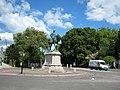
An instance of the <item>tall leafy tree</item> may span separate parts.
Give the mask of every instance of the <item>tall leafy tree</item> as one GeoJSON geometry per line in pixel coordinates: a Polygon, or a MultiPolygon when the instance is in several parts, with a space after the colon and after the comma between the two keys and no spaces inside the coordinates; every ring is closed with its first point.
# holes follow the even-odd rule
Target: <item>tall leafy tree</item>
{"type": "Polygon", "coordinates": [[[62,44],[61,44],[59,49],[60,49],[61,54],[62,52],[62,63],[66,63],[64,64],[70,63],[68,64],[75,62],[77,66],[81,65],[85,65],[85,64],[87,61],[85,59],[86,56],[93,53],[97,52],[98,46],[97,48],[96,34],[96,30],[88,27],[89,28],[74,28],[66,33],[62,38],[62,44]]]}
{"type": "MultiPolygon", "coordinates": [[[[16,48],[15,44],[13,44],[9,46],[6,50],[6,55],[8,60],[12,60],[12,66],[16,64],[16,60],[17,62],[19,60],[18,56],[19,57],[18,49],[16,48]]],[[[18,65],[17,64],[17,66],[18,66],[18,65]]]]}
{"type": "Polygon", "coordinates": [[[104,28],[100,28],[97,32],[97,38],[99,49],[99,58],[102,58],[106,56],[106,55],[113,56],[115,55],[115,44],[117,37],[117,35],[118,31],[114,29],[104,28]]]}
{"type": "Polygon", "coordinates": [[[30,60],[30,62],[34,62],[33,63],[40,60],[43,60],[43,52],[41,52],[48,48],[48,40],[46,34],[43,32],[39,31],[32,27],[28,27],[30,28],[27,28],[24,32],[15,34],[14,37],[15,44],[18,50],[18,52],[21,52],[25,54],[24,58],[26,58],[23,60],[30,60]]]}
{"type": "Polygon", "coordinates": [[[117,67],[120,68],[120,30],[118,31],[118,35],[115,45],[115,57],[117,60],[117,67]]]}

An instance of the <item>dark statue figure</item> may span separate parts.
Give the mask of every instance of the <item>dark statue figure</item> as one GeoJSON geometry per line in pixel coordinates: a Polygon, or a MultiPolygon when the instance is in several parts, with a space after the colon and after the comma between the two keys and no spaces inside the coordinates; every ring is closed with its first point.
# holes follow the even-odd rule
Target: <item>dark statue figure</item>
{"type": "Polygon", "coordinates": [[[51,48],[53,44],[55,48],[54,50],[57,50],[56,43],[58,46],[58,42],[61,40],[61,36],[60,35],[55,33],[55,30],[52,31],[54,32],[50,34],[51,37],[48,42],[49,44],[49,51],[52,51],[51,48]]]}

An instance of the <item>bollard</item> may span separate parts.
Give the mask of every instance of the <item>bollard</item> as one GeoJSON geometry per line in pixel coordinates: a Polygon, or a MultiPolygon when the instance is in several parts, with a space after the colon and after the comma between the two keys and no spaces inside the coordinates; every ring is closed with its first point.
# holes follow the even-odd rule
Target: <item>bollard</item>
{"type": "Polygon", "coordinates": [[[72,64],[70,64],[70,68],[72,68],[72,64]]]}
{"type": "Polygon", "coordinates": [[[68,65],[67,63],[67,67],[68,69],[68,65]]]}
{"type": "Polygon", "coordinates": [[[34,70],[34,67],[32,67],[32,70],[34,70]]]}
{"type": "Polygon", "coordinates": [[[49,68],[48,73],[51,73],[51,70],[49,68]]]}
{"type": "Polygon", "coordinates": [[[90,79],[93,80],[95,80],[95,78],[90,79]]]}
{"type": "Polygon", "coordinates": [[[74,68],[74,72],[76,72],[76,68],[74,68]]]}

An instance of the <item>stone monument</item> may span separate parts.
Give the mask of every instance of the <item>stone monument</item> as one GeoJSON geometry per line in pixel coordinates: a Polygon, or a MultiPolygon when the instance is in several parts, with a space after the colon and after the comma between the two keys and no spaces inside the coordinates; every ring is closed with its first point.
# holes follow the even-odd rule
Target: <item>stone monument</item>
{"type": "Polygon", "coordinates": [[[55,34],[55,32],[54,30],[52,34],[51,32],[51,36],[50,34],[51,37],[48,42],[49,44],[49,48],[47,52],[45,52],[45,61],[42,68],[45,69],[45,68],[48,69],[49,72],[64,72],[64,70],[61,63],[61,54],[58,50],[57,46],[58,42],[62,39],[61,38],[59,34],[55,34]],[[52,45],[54,45],[54,49],[52,50],[51,46],[52,48],[52,45]]]}

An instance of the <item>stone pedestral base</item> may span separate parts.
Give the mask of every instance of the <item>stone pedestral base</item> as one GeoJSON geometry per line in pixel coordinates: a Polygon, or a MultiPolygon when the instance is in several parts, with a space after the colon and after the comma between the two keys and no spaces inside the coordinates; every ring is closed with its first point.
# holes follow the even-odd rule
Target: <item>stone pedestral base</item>
{"type": "Polygon", "coordinates": [[[49,72],[64,72],[64,70],[61,63],[61,53],[58,51],[55,51],[51,52],[46,52],[45,55],[45,63],[44,63],[42,68],[44,69],[48,69],[49,72]]]}
{"type": "Polygon", "coordinates": [[[65,72],[62,66],[52,66],[50,67],[49,68],[49,72],[60,72],[64,73],[65,72]]]}

